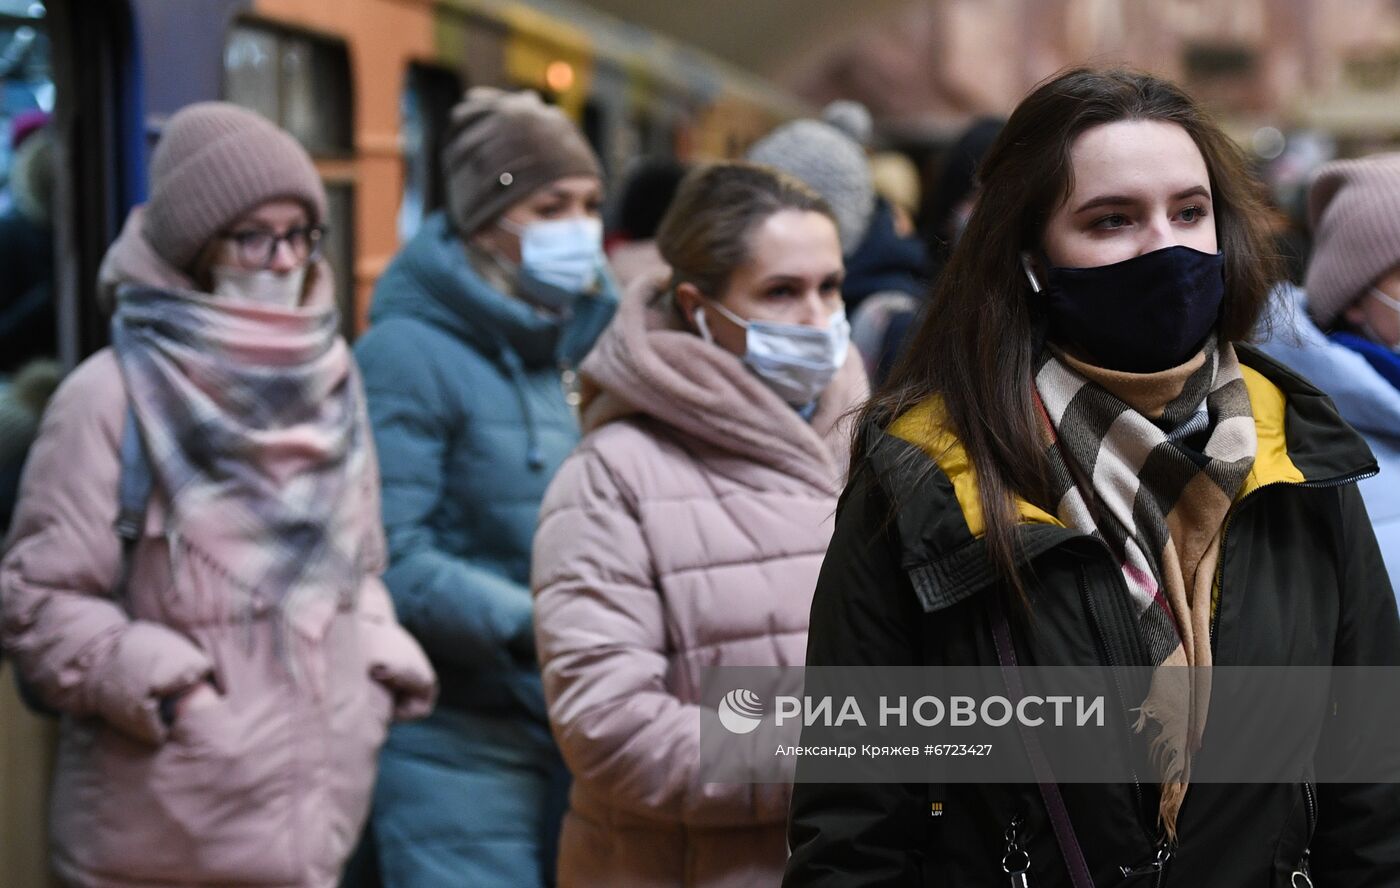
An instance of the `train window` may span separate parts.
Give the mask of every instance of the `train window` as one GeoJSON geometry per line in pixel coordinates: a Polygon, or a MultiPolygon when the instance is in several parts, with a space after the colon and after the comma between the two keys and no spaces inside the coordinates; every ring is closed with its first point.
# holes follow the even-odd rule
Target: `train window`
{"type": "Polygon", "coordinates": [[[54,277],[53,225],[54,179],[54,127],[50,124],[55,95],[44,3],[0,0],[0,267],[5,271],[0,277],[0,376],[8,377],[35,359],[56,356],[57,340],[53,295],[54,277]]]}
{"type": "Polygon", "coordinates": [[[280,122],[279,82],[278,77],[278,41],[275,35],[254,28],[241,26],[232,29],[225,53],[225,96],[228,100],[257,111],[269,119],[280,122]]]}
{"type": "Polygon", "coordinates": [[[347,340],[353,341],[357,326],[355,302],[356,280],[354,273],[354,186],[347,182],[327,182],[326,186],[327,202],[327,235],[323,243],[324,255],[335,279],[335,291],[341,315],[342,330],[347,340]]]}
{"type": "Polygon", "coordinates": [[[585,102],[582,112],[582,130],[586,139],[599,157],[603,159],[606,173],[611,174],[611,157],[607,149],[603,109],[597,100],[590,99],[585,102]]]}
{"type": "Polygon", "coordinates": [[[0,531],[8,526],[24,458],[37,429],[44,403],[60,377],[55,294],[55,126],[51,125],[55,94],[45,3],[0,0],[0,270],[0,418],[0,531]]]}
{"type": "Polygon", "coordinates": [[[409,67],[401,100],[401,145],[404,163],[404,193],[398,220],[399,237],[405,241],[412,237],[424,217],[445,204],[445,188],[439,160],[442,138],[453,107],[461,98],[463,87],[461,79],[452,69],[412,62],[409,67]]]}
{"type": "Polygon", "coordinates": [[[241,22],[231,29],[224,56],[225,98],[253,109],[274,121],[297,137],[313,154],[324,156],[347,156],[354,150],[349,57],[344,42],[252,22],[241,22]]]}

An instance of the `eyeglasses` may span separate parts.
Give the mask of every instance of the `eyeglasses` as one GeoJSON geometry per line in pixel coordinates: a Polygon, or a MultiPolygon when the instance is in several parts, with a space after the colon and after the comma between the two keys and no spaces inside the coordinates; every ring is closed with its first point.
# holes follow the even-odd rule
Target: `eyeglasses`
{"type": "Polygon", "coordinates": [[[321,242],[325,233],[325,227],[319,225],[293,228],[282,234],[263,229],[252,229],[227,233],[220,236],[234,243],[238,260],[245,267],[267,269],[274,263],[279,246],[285,242],[290,249],[296,262],[301,264],[319,257],[321,242]]]}

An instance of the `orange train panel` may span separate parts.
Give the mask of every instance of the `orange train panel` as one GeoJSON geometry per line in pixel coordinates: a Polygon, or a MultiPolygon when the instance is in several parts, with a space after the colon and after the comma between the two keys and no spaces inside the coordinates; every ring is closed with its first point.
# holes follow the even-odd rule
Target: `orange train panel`
{"type": "MultiPolygon", "coordinates": [[[[352,164],[355,222],[355,299],[358,329],[363,330],[373,283],[398,247],[397,217],[403,192],[403,163],[400,145],[400,99],[409,62],[434,59],[436,52],[434,37],[434,6],[431,0],[255,0],[252,13],[261,18],[332,35],[347,42],[352,72],[355,154],[352,164]]],[[[330,162],[318,164],[328,181],[343,181],[343,164],[330,162]]]]}

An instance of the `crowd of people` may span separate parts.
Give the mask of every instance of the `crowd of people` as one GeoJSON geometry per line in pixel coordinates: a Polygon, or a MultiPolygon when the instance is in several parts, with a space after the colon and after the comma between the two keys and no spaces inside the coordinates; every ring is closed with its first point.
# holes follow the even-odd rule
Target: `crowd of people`
{"type": "Polygon", "coordinates": [[[1044,82],[1005,119],[978,120],[950,149],[930,197],[906,158],[876,151],[866,110],[844,101],[770,132],[739,161],[640,163],[620,189],[614,230],[605,237],[603,166],[578,127],[534,94],[473,87],[452,112],[440,153],[447,205],[426,219],[376,282],[365,335],[347,344],[324,259],[325,189],[303,146],[259,115],[222,102],[191,104],[168,120],[150,162],[150,191],[103,260],[99,288],[112,313],[111,344],[70,373],[51,398],[26,465],[0,572],[0,639],[33,705],[61,719],[50,819],[53,869],[66,884],[95,888],[175,885],[380,888],[602,886],[1105,885],[1150,872],[1160,885],[1379,885],[1400,882],[1400,785],[1377,783],[1195,784],[1191,769],[1209,725],[1213,666],[1400,666],[1400,486],[1400,154],[1332,162],[1313,181],[1309,207],[1314,247],[1302,288],[1283,280],[1260,190],[1239,148],[1173,83],[1131,70],[1080,68],[1044,82]],[[703,674],[718,667],[992,666],[1013,664],[1140,666],[1153,678],[1119,715],[1151,739],[1143,784],[904,784],[708,782],[700,754],[703,674]]]}

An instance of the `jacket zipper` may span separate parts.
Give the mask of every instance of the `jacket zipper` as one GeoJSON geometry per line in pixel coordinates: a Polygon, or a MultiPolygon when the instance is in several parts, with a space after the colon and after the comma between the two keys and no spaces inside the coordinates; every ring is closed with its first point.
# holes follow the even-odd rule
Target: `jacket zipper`
{"type": "Polygon", "coordinates": [[[1029,878],[1030,858],[1028,853],[1021,847],[1018,834],[1023,821],[1018,813],[1013,818],[1005,832],[1006,848],[1001,864],[1003,871],[1010,879],[1011,888],[1029,888],[1030,884],[1029,878]]]}
{"type": "Polygon", "coordinates": [[[1133,867],[1121,866],[1120,871],[1125,880],[1155,874],[1154,884],[1155,888],[1161,888],[1164,884],[1168,865],[1173,855],[1171,848],[1164,839],[1158,843],[1154,859],[1148,863],[1133,867]]]}
{"type": "Polygon", "coordinates": [[[1304,781],[1302,785],[1308,829],[1305,844],[1298,863],[1290,876],[1290,888],[1312,888],[1313,883],[1310,875],[1310,846],[1315,833],[1318,820],[1316,803],[1313,788],[1310,781],[1304,781]]]}
{"type": "Polygon", "coordinates": [[[1209,642],[1213,653],[1215,649],[1219,620],[1223,605],[1224,583],[1223,585],[1227,534],[1234,516],[1244,504],[1261,491],[1278,486],[1285,485],[1303,488],[1322,489],[1338,487],[1375,477],[1379,472],[1378,470],[1357,472],[1329,480],[1295,482],[1279,481],[1264,485],[1252,491],[1230,508],[1222,528],[1216,577],[1216,587],[1220,592],[1221,599],[1210,618],[1209,642]]]}
{"type": "Polygon", "coordinates": [[[1305,781],[1302,785],[1307,816],[1308,832],[1307,845],[1310,845],[1316,829],[1318,817],[1313,787],[1310,781],[1305,781]]]}

